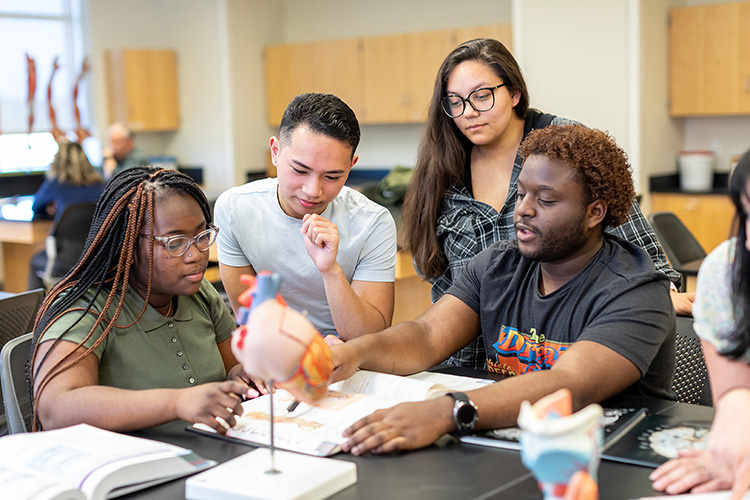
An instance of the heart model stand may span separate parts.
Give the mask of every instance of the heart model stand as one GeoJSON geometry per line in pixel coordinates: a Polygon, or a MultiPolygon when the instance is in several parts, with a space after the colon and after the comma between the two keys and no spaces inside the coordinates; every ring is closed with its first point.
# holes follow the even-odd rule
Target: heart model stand
{"type": "Polygon", "coordinates": [[[268,381],[270,441],[270,448],[260,448],[240,457],[243,461],[242,481],[248,485],[246,498],[270,500],[301,498],[316,500],[326,498],[357,482],[356,463],[277,450],[275,446],[274,387],[286,389],[298,400],[313,401],[325,395],[332,367],[329,348],[307,318],[288,307],[277,293],[281,280],[279,275],[261,271],[257,277],[243,276],[241,281],[251,287],[239,299],[245,309],[238,314],[242,326],[235,333],[232,340],[232,350],[246,373],[268,381]]]}

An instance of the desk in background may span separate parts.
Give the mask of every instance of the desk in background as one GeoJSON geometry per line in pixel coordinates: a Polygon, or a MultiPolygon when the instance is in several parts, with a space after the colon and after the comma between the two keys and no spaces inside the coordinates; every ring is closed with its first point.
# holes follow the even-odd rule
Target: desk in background
{"type": "Polygon", "coordinates": [[[22,292],[27,290],[27,283],[31,257],[37,252],[44,249],[45,240],[50,231],[53,221],[49,220],[42,220],[26,222],[0,219],[0,243],[2,247],[4,278],[4,292],[22,292]]]}

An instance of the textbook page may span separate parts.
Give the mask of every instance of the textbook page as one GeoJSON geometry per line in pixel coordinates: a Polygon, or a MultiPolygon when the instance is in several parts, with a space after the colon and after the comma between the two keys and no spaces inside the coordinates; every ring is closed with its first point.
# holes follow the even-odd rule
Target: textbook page
{"type": "MultiPolygon", "coordinates": [[[[301,403],[292,411],[287,410],[294,399],[291,394],[281,388],[274,393],[274,443],[277,448],[318,456],[327,456],[337,453],[345,440],[342,435],[343,431],[355,422],[379,409],[390,407],[401,402],[420,401],[428,398],[437,385],[427,381],[394,375],[359,370],[349,379],[330,385],[327,396],[311,404],[301,403]]],[[[268,446],[270,442],[270,409],[269,396],[265,395],[242,403],[243,413],[235,426],[227,431],[226,437],[268,446]]],[[[202,424],[194,424],[190,429],[219,436],[209,427],[202,424]]],[[[450,391],[449,387],[441,386],[442,395],[450,391]]],[[[461,379],[477,380],[466,377],[451,379],[454,383],[461,379]]],[[[465,380],[462,387],[467,387],[465,380]]]]}

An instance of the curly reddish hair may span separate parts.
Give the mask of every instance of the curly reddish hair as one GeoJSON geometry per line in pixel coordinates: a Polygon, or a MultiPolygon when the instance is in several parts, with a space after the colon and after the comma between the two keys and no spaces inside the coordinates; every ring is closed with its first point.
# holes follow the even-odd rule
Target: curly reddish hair
{"type": "Polygon", "coordinates": [[[602,227],[616,227],[627,221],[635,193],[632,178],[630,165],[625,151],[617,145],[613,137],[606,132],[579,125],[555,125],[531,131],[521,145],[519,151],[524,160],[533,155],[538,155],[563,162],[576,170],[587,195],[586,205],[598,199],[607,203],[607,213],[603,221],[602,227]]]}

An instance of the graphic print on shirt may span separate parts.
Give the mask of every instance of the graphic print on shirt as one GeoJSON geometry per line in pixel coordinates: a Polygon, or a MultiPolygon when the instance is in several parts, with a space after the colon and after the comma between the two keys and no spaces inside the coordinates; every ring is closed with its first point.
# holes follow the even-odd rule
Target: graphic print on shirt
{"type": "Polygon", "coordinates": [[[569,348],[571,344],[557,342],[546,339],[544,334],[539,334],[533,327],[528,334],[520,332],[515,328],[503,325],[497,341],[492,344],[493,351],[488,353],[487,364],[489,371],[506,375],[517,375],[550,368],[554,365],[560,355],[569,348]]]}

